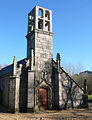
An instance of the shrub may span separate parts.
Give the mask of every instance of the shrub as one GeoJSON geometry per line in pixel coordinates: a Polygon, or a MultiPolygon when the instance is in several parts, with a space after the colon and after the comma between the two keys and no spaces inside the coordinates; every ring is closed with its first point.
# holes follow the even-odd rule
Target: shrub
{"type": "Polygon", "coordinates": [[[92,95],[88,95],[88,101],[91,102],[92,102],[92,95]]]}

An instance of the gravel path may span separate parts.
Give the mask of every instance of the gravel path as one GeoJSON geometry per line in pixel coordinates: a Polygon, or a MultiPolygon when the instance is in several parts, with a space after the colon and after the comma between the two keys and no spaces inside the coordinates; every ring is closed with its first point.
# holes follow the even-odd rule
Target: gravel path
{"type": "Polygon", "coordinates": [[[73,109],[64,110],[60,111],[62,110],[59,111],[53,110],[47,110],[42,112],[30,113],[17,113],[13,114],[9,113],[4,113],[0,112],[0,120],[92,120],[92,103],[90,104],[89,105],[89,109],[77,109],[71,110],[73,109]]]}

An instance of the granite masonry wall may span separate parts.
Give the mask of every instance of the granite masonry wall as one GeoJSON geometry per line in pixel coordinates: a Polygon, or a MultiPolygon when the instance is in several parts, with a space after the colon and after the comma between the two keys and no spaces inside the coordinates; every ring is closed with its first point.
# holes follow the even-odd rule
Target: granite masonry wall
{"type": "Polygon", "coordinates": [[[0,83],[1,97],[1,104],[8,108],[9,102],[8,104],[9,98],[9,88],[10,76],[9,78],[10,75],[11,74],[0,77],[0,83]]]}
{"type": "Polygon", "coordinates": [[[27,104],[28,90],[28,68],[26,68],[25,64],[22,68],[21,74],[20,77],[20,81],[19,94],[19,108],[20,112],[26,112],[27,110],[27,104]]]}
{"type": "Polygon", "coordinates": [[[83,97],[83,91],[79,85],[62,69],[60,69],[59,76],[59,107],[60,109],[65,108],[72,107],[72,108],[81,106],[83,102],[82,95],[83,97]]]}

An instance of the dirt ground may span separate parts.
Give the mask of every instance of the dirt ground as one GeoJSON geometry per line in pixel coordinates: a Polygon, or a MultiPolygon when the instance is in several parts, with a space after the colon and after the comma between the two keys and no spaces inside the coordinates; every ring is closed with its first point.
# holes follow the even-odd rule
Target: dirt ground
{"type": "Polygon", "coordinates": [[[73,110],[71,109],[59,111],[53,110],[47,110],[42,112],[30,113],[17,113],[13,114],[9,113],[5,113],[0,111],[0,120],[92,120],[92,102],[90,105],[89,103],[89,108],[87,109],[73,109],[73,110]]]}

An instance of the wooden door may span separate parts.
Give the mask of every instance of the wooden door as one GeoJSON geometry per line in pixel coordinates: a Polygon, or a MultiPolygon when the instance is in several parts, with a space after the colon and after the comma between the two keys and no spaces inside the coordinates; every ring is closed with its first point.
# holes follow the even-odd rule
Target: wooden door
{"type": "Polygon", "coordinates": [[[43,88],[41,88],[40,90],[39,88],[38,95],[38,104],[39,110],[43,110],[47,109],[47,90],[43,88]]]}

